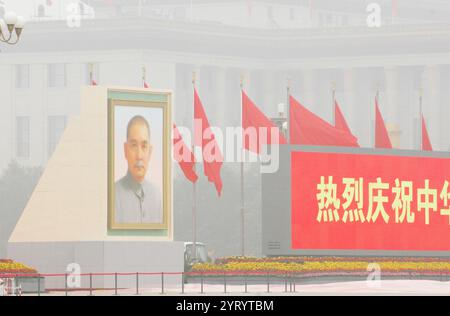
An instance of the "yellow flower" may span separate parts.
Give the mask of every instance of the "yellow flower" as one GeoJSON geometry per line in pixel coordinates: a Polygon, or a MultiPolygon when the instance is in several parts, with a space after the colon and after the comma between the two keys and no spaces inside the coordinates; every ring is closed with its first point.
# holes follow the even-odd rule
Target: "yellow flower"
{"type": "MultiPolygon", "coordinates": [[[[221,273],[225,272],[230,273],[277,273],[281,274],[286,273],[310,273],[314,272],[325,273],[335,272],[337,273],[366,272],[371,261],[346,261],[340,258],[332,261],[333,258],[325,258],[325,261],[313,260],[302,261],[297,258],[290,263],[286,258],[227,258],[222,260],[223,264],[195,264],[193,268],[193,272],[216,272],[221,273]]],[[[378,262],[382,272],[393,272],[395,273],[404,272],[450,273],[450,261],[402,261],[386,260],[384,259],[378,262]]]]}
{"type": "Polygon", "coordinates": [[[36,270],[30,267],[23,264],[11,261],[7,261],[9,262],[0,262],[0,273],[34,273],[37,271],[36,270]]]}

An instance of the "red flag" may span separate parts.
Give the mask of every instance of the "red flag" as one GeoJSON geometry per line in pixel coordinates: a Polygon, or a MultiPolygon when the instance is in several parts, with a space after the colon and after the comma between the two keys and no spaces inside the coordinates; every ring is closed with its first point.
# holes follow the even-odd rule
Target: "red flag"
{"type": "Polygon", "coordinates": [[[307,145],[335,146],[354,147],[359,147],[356,137],[347,132],[341,130],[333,126],[308,110],[294,98],[290,95],[290,139],[292,144],[307,145]]]}
{"type": "Polygon", "coordinates": [[[376,98],[375,101],[376,112],[375,131],[375,148],[383,148],[392,149],[392,145],[382,116],[380,111],[378,102],[378,98],[376,98]]]}
{"type": "Polygon", "coordinates": [[[190,181],[194,183],[199,179],[195,171],[195,158],[192,152],[187,146],[184,141],[178,129],[174,123],[173,128],[173,138],[174,154],[174,158],[179,164],[186,178],[190,181]]]}
{"type": "Polygon", "coordinates": [[[98,85],[96,81],[94,80],[92,80],[91,83],[92,86],[97,86],[98,85]]]}
{"type": "Polygon", "coordinates": [[[337,101],[335,101],[335,127],[351,135],[356,138],[351,131],[347,123],[343,114],[337,101]]]}
{"type": "Polygon", "coordinates": [[[201,147],[202,149],[204,172],[208,179],[208,181],[214,183],[219,196],[221,195],[222,187],[222,181],[220,173],[223,161],[223,157],[214,135],[211,130],[210,125],[204,110],[203,106],[195,88],[194,91],[194,116],[195,120],[201,122],[201,127],[198,127],[195,123],[195,144],[201,147]]]}
{"type": "Polygon", "coordinates": [[[243,144],[244,148],[248,150],[260,154],[260,145],[273,144],[287,144],[286,140],[282,133],[280,133],[278,128],[270,119],[265,116],[247,95],[242,89],[242,127],[244,130],[254,128],[255,132],[253,135],[251,133],[247,134],[246,138],[244,134],[243,144]],[[272,141],[271,129],[276,127],[278,138],[272,141]],[[267,132],[265,137],[260,138],[259,132],[261,128],[266,128],[267,132]],[[249,137],[254,137],[254,139],[249,139],[249,137]]]}
{"type": "Polygon", "coordinates": [[[423,114],[421,119],[422,129],[422,142],[421,147],[422,145],[422,150],[427,151],[433,151],[433,150],[430,139],[428,133],[425,120],[423,116],[423,114]]]}
{"type": "Polygon", "coordinates": [[[351,134],[351,131],[343,115],[339,105],[337,101],[335,101],[335,127],[339,129],[347,132],[351,134]]]}
{"type": "Polygon", "coordinates": [[[148,89],[149,88],[150,88],[149,84],[145,81],[144,82],[144,88],[148,89]]]}

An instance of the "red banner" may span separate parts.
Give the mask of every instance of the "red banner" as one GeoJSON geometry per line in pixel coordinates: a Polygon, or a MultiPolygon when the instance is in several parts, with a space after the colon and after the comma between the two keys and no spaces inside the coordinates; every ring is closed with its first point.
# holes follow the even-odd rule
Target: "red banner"
{"type": "Polygon", "coordinates": [[[298,250],[386,250],[409,251],[450,251],[450,159],[421,157],[391,156],[360,154],[345,154],[294,152],[292,158],[292,248],[298,250]]]}

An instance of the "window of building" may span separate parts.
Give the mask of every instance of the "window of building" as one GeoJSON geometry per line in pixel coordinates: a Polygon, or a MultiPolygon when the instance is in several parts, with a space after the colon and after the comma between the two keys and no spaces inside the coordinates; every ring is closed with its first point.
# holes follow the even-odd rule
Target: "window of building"
{"type": "Polygon", "coordinates": [[[326,14],[326,26],[328,27],[332,27],[333,25],[333,20],[334,22],[333,15],[331,14],[326,14]]]}
{"type": "Polygon", "coordinates": [[[60,139],[60,138],[64,131],[66,126],[66,117],[64,116],[49,116],[48,119],[48,156],[50,157],[53,153],[60,139]]]}
{"type": "Polygon", "coordinates": [[[318,27],[324,27],[325,25],[324,19],[324,15],[321,13],[319,13],[318,16],[318,24],[317,22],[318,27]]]}
{"type": "Polygon", "coordinates": [[[267,16],[269,20],[273,20],[274,18],[274,8],[271,6],[270,5],[267,9],[267,16]]]}
{"type": "Polygon", "coordinates": [[[44,17],[46,16],[45,7],[43,4],[40,4],[38,7],[37,12],[37,16],[40,17],[44,17]]]}
{"type": "Polygon", "coordinates": [[[66,85],[66,65],[64,64],[49,64],[48,67],[48,86],[51,87],[65,87],[66,85]]]}
{"type": "Polygon", "coordinates": [[[19,158],[29,158],[30,154],[30,121],[29,117],[23,116],[17,116],[16,119],[16,156],[19,158]]]}
{"type": "Polygon", "coordinates": [[[290,20],[293,21],[296,19],[296,15],[295,8],[290,8],[289,12],[290,20]]]}
{"type": "Polygon", "coordinates": [[[22,64],[24,65],[16,65],[15,72],[16,84],[16,88],[21,89],[25,89],[30,87],[30,66],[26,64],[22,64]]]}

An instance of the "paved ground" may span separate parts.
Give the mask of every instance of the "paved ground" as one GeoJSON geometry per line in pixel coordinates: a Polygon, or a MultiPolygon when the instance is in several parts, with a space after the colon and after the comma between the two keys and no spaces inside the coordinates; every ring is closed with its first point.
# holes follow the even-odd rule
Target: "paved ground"
{"type": "MultiPolygon", "coordinates": [[[[247,286],[248,294],[244,293],[245,289],[243,285],[227,285],[225,294],[223,284],[204,284],[203,290],[205,294],[201,294],[201,284],[185,284],[185,295],[236,295],[240,296],[247,295],[253,296],[254,295],[262,296],[271,295],[373,295],[431,295],[450,296],[450,282],[445,282],[421,280],[383,280],[378,283],[369,283],[365,281],[318,284],[296,285],[295,289],[288,286],[288,292],[286,293],[284,284],[274,284],[270,285],[269,294],[267,291],[267,285],[261,284],[247,286]]],[[[171,286],[167,285],[165,289],[165,295],[183,295],[180,286],[171,286]]],[[[140,289],[140,295],[161,295],[161,287],[140,289]]],[[[106,295],[114,295],[115,290],[97,290],[92,293],[97,296],[106,295]]],[[[118,295],[135,295],[136,289],[118,289],[118,295]]],[[[69,296],[84,296],[89,295],[89,291],[73,291],[68,293],[69,296]]],[[[43,294],[47,296],[60,295],[65,295],[65,292],[55,291],[43,294]]]]}

